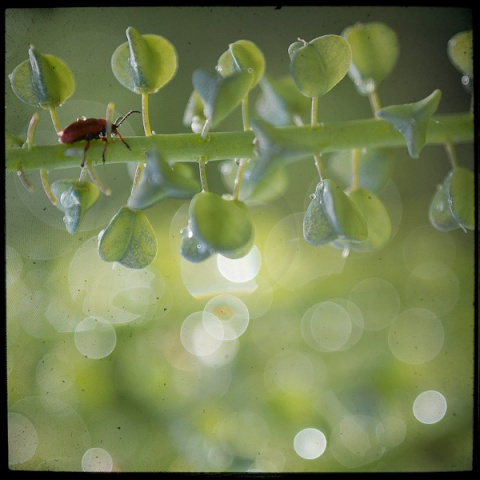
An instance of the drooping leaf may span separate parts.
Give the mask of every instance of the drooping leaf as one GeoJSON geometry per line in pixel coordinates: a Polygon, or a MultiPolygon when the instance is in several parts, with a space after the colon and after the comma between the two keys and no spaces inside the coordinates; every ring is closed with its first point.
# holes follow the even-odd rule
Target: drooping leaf
{"type": "Polygon", "coordinates": [[[457,220],[453,215],[450,206],[451,197],[449,191],[449,184],[448,186],[445,181],[443,183],[438,185],[429,207],[429,220],[433,227],[441,231],[451,231],[460,228],[460,226],[457,220]]]}
{"type": "Polygon", "coordinates": [[[12,88],[17,97],[25,103],[29,105],[46,109],[56,108],[61,105],[74,93],[75,87],[75,82],[73,74],[68,65],[56,56],[46,54],[42,54],[32,45],[29,50],[29,59],[17,66],[9,76],[12,88]]]}
{"type": "Polygon", "coordinates": [[[342,32],[342,36],[349,42],[352,52],[352,61],[348,73],[360,94],[367,95],[375,91],[380,83],[388,77],[396,65],[399,54],[399,43],[396,33],[384,23],[376,22],[364,24],[358,24],[348,27],[342,32]]]}
{"type": "Polygon", "coordinates": [[[374,193],[363,188],[360,188],[346,194],[352,200],[363,216],[367,225],[368,235],[366,239],[362,241],[345,241],[341,240],[337,242],[340,246],[349,248],[358,251],[367,252],[379,250],[385,246],[391,238],[392,228],[389,214],[383,203],[374,193]]]}
{"type": "Polygon", "coordinates": [[[254,237],[254,226],[246,207],[242,202],[225,199],[211,192],[200,192],[191,201],[189,210],[191,223],[190,227],[195,237],[207,248],[230,258],[239,258],[247,254],[253,245],[254,237]]]}
{"type": "Polygon", "coordinates": [[[269,176],[274,170],[284,166],[293,161],[307,155],[308,151],[302,143],[292,141],[291,137],[287,139],[280,129],[275,128],[274,126],[263,120],[259,119],[251,120],[251,127],[255,134],[258,141],[259,157],[258,162],[256,162],[250,177],[250,182],[257,182],[266,176],[269,176]]]}
{"type": "Polygon", "coordinates": [[[51,191],[58,200],[57,207],[65,213],[64,221],[67,231],[72,234],[76,232],[85,214],[96,202],[100,195],[100,191],[97,186],[92,183],[87,181],[71,180],[61,180],[54,182],[51,186],[51,191]]]}
{"type": "Polygon", "coordinates": [[[368,235],[368,228],[365,219],[360,211],[353,201],[348,197],[340,186],[330,179],[326,179],[322,182],[322,187],[320,191],[325,206],[325,210],[332,224],[334,229],[339,236],[349,240],[360,241],[365,240],[368,235]]]}
{"type": "Polygon", "coordinates": [[[438,187],[436,192],[432,199],[429,210],[429,219],[432,225],[439,230],[444,231],[448,231],[460,228],[473,230],[475,227],[475,206],[474,177],[472,172],[466,168],[462,167],[456,167],[449,173],[438,187]]]}
{"type": "Polygon", "coordinates": [[[388,106],[381,109],[376,112],[376,116],[388,122],[404,136],[410,156],[415,159],[418,158],[425,144],[428,123],[431,117],[437,110],[441,97],[441,90],[435,90],[431,95],[418,102],[409,104],[388,106]]]}
{"type": "Polygon", "coordinates": [[[338,236],[338,234],[334,228],[325,209],[325,206],[323,198],[323,182],[321,182],[317,185],[315,193],[311,196],[311,200],[305,212],[303,223],[303,234],[306,241],[315,246],[327,244],[335,240],[338,236]]]}
{"type": "Polygon", "coordinates": [[[137,269],[144,268],[150,264],[155,257],[157,250],[157,243],[155,233],[147,217],[143,211],[139,210],[133,210],[126,206],[122,206],[112,219],[106,228],[101,231],[98,236],[98,251],[101,258],[107,262],[117,262],[128,268],[137,269]]]}
{"type": "Polygon", "coordinates": [[[447,178],[447,186],[449,194],[449,203],[452,214],[462,228],[473,230],[475,225],[475,206],[474,183],[474,178],[473,174],[469,169],[462,167],[457,167],[451,172],[447,178]]]}
{"type": "Polygon", "coordinates": [[[344,78],[348,71],[351,61],[351,49],[349,44],[343,37],[336,35],[324,35],[304,44],[303,46],[298,46],[299,42],[295,42],[289,49],[289,54],[291,58],[290,69],[292,77],[301,93],[308,97],[319,97],[325,94],[344,78]]]}
{"type": "Polygon", "coordinates": [[[201,98],[204,106],[204,112],[211,127],[215,127],[231,113],[235,108],[239,106],[243,99],[249,92],[253,78],[248,72],[241,71],[224,78],[217,72],[201,68],[194,71],[192,78],[193,86],[201,98]]]}
{"type": "Polygon", "coordinates": [[[187,199],[192,197],[201,190],[200,182],[191,175],[191,170],[186,166],[180,163],[168,164],[163,158],[159,152],[147,152],[148,161],[142,172],[139,182],[131,194],[127,203],[130,208],[136,210],[142,210],[150,207],[166,198],[172,198],[187,199]]]}
{"type": "Polygon", "coordinates": [[[311,107],[311,101],[306,97],[300,93],[290,75],[278,80],[264,77],[260,82],[261,93],[257,98],[255,106],[256,113],[264,120],[276,126],[285,126],[294,124],[296,119],[309,118],[311,107]]]}
{"type": "Polygon", "coordinates": [[[141,35],[134,27],[127,27],[126,34],[128,41],[120,45],[114,52],[111,59],[112,71],[119,82],[125,87],[138,94],[153,94],[167,84],[175,76],[178,66],[178,62],[176,49],[168,40],[161,36],[150,34],[141,35]]]}

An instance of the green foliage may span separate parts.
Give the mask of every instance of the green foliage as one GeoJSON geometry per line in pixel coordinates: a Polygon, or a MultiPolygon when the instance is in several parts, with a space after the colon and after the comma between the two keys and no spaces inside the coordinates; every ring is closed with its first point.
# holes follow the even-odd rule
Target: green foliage
{"type": "Polygon", "coordinates": [[[432,225],[439,230],[444,231],[448,231],[460,228],[465,229],[473,230],[475,226],[475,208],[474,177],[471,171],[462,167],[457,167],[450,172],[445,178],[443,182],[439,185],[430,205],[429,214],[429,218],[432,225]]]}
{"type": "Polygon", "coordinates": [[[361,213],[366,222],[368,234],[367,238],[359,241],[345,240],[338,240],[334,243],[343,248],[348,248],[352,250],[363,252],[368,252],[380,250],[387,244],[391,237],[392,229],[390,218],[387,210],[382,201],[372,192],[364,188],[360,188],[347,193],[348,196],[353,202],[361,213]]]}
{"type": "MultiPolygon", "coordinates": [[[[390,180],[393,164],[392,149],[361,149],[361,138],[353,152],[341,150],[325,155],[321,149],[333,147],[322,137],[323,125],[317,122],[318,98],[332,90],[348,73],[359,93],[370,95],[375,116],[389,123],[403,135],[410,156],[417,159],[428,140],[429,125],[441,99],[441,92],[437,89],[428,97],[415,103],[378,108],[376,89],[393,71],[399,55],[399,45],[396,33],[383,23],[374,22],[367,24],[356,24],[345,29],[341,35],[325,35],[308,42],[302,40],[292,43],[286,52],[290,59],[290,75],[277,80],[265,77],[266,64],[263,52],[250,40],[234,41],[219,58],[215,69],[197,68],[192,75],[193,90],[184,112],[183,123],[201,136],[197,144],[209,143],[206,130],[217,126],[241,105],[245,130],[252,129],[255,136],[252,154],[245,158],[231,157],[229,174],[224,176],[225,184],[232,193],[222,196],[209,191],[205,167],[208,158],[198,155],[201,183],[181,161],[167,162],[162,150],[164,143],[136,149],[136,159],[140,164],[128,201],[99,235],[99,255],[108,262],[118,262],[130,268],[142,268],[150,264],[158,251],[153,230],[143,211],[167,198],[191,199],[189,224],[182,230],[180,249],[183,258],[199,263],[217,252],[232,259],[242,257],[253,247],[254,227],[245,202],[269,200],[286,191],[288,179],[284,168],[291,163],[310,158],[315,161],[320,180],[305,213],[303,229],[306,241],[313,245],[331,244],[343,248],[367,252],[383,248],[391,237],[391,223],[387,210],[376,194],[390,180]],[[305,138],[280,127],[303,124],[310,114],[311,134],[318,137],[314,152],[305,138]],[[253,120],[248,119],[248,97],[257,85],[260,89],[253,120]]],[[[177,49],[166,39],[158,35],[142,35],[132,26],[126,30],[127,41],[114,50],[110,66],[121,85],[142,96],[142,111],[146,138],[151,137],[146,96],[159,90],[173,78],[178,68],[177,49]]],[[[14,93],[25,103],[52,110],[72,95],[75,85],[70,69],[57,57],[41,54],[31,46],[28,58],[9,75],[14,93]]],[[[473,229],[473,175],[465,168],[455,168],[435,193],[429,213],[432,224],[441,230],[473,229]]],[[[67,230],[75,234],[83,217],[99,197],[98,185],[103,193],[109,193],[88,165],[90,177],[95,184],[78,180],[59,180],[52,185],[52,202],[59,198],[58,208],[64,211],[67,230]]],[[[452,38],[448,45],[448,54],[453,64],[465,75],[472,76],[472,32],[462,32],[452,38]]],[[[33,151],[33,127],[26,142],[7,135],[7,148],[26,147],[33,151]]],[[[23,183],[30,188],[20,161],[16,167],[23,183]]],[[[44,168],[42,175],[45,191],[50,192],[44,168]]],[[[53,111],[52,117],[57,131],[58,122],[53,111]]]]}
{"type": "Polygon", "coordinates": [[[152,34],[142,35],[133,27],[129,27],[126,31],[128,41],[119,46],[112,55],[111,64],[114,75],[123,86],[138,94],[151,94],[155,93],[169,82],[174,76],[178,67],[177,53],[175,48],[168,40],[161,36],[152,34]]]}
{"type": "Polygon", "coordinates": [[[215,127],[238,107],[251,88],[254,78],[249,72],[243,71],[239,71],[227,77],[224,77],[216,71],[200,68],[193,73],[192,81],[194,88],[203,102],[205,115],[211,127],[215,127]]]}
{"type": "MultiPolygon", "coordinates": [[[[358,152],[357,164],[358,186],[373,192],[378,192],[383,188],[391,177],[394,165],[394,151],[383,149],[381,150],[363,149],[358,152]]],[[[348,188],[352,180],[354,174],[352,166],[352,153],[348,151],[336,152],[327,156],[327,161],[326,170],[328,175],[344,188],[348,188]]]]}
{"type": "Polygon", "coordinates": [[[343,38],[337,35],[327,35],[317,38],[309,42],[296,42],[290,45],[288,51],[291,61],[290,66],[290,70],[292,77],[301,93],[309,97],[319,97],[324,95],[328,92],[339,82],[344,78],[348,71],[351,61],[351,49],[349,43],[343,38]]]}
{"type": "Polygon", "coordinates": [[[166,198],[172,198],[187,199],[199,192],[201,188],[198,180],[192,176],[191,170],[186,166],[180,163],[169,165],[158,152],[147,152],[148,161],[142,172],[139,182],[138,182],[128,200],[128,206],[132,209],[145,209],[150,207],[166,198]]]}
{"type": "Polygon", "coordinates": [[[280,79],[275,79],[264,77],[260,83],[261,93],[257,98],[256,107],[256,114],[273,125],[278,126],[284,126],[294,124],[296,118],[301,119],[310,113],[311,106],[308,98],[301,94],[295,84],[291,76],[286,76],[280,79]]]}
{"type": "Polygon", "coordinates": [[[352,62],[348,73],[360,94],[367,95],[376,90],[379,84],[385,80],[392,72],[396,64],[399,54],[399,43],[396,33],[389,27],[383,23],[375,22],[364,24],[357,24],[347,28],[343,31],[342,36],[349,42],[352,52],[352,62]]]}
{"type": "Polygon", "coordinates": [[[396,105],[386,107],[376,112],[377,116],[392,124],[394,128],[400,132],[404,137],[407,144],[408,152],[412,158],[419,158],[421,151],[425,145],[428,123],[431,117],[436,111],[440,102],[441,96],[440,90],[435,90],[432,94],[420,101],[412,104],[396,105]]]}
{"type": "Polygon", "coordinates": [[[117,262],[128,268],[137,269],[142,269],[149,265],[153,260],[157,252],[157,245],[155,232],[152,227],[146,215],[141,210],[132,210],[128,206],[124,206],[119,209],[106,228],[101,231],[98,236],[98,251],[101,258],[107,262],[117,262]]]}
{"type": "Polygon", "coordinates": [[[32,45],[29,50],[29,59],[17,66],[9,76],[12,88],[17,97],[25,103],[29,105],[46,109],[57,107],[61,105],[74,93],[75,87],[75,83],[73,74],[70,69],[62,60],[55,56],[46,54],[42,54],[32,45]]]}
{"type": "Polygon", "coordinates": [[[368,229],[367,224],[363,215],[355,203],[344,192],[340,186],[330,179],[325,179],[317,184],[315,192],[311,197],[311,201],[305,213],[303,227],[305,239],[312,245],[321,245],[330,242],[339,238],[343,240],[356,241],[361,241],[367,239],[368,235],[368,229]]]}
{"type": "Polygon", "coordinates": [[[207,249],[219,253],[228,258],[240,258],[247,254],[253,245],[254,237],[254,226],[246,207],[242,202],[223,198],[212,192],[202,192],[195,195],[190,204],[190,227],[194,237],[207,249]]]}
{"type": "Polygon", "coordinates": [[[98,187],[91,182],[75,180],[60,180],[55,182],[51,186],[51,191],[58,200],[57,207],[65,213],[64,221],[67,231],[72,234],[76,232],[85,214],[97,201],[100,196],[100,191],[98,187]]]}
{"type": "Polygon", "coordinates": [[[461,32],[453,36],[448,43],[448,47],[447,49],[448,55],[452,63],[462,74],[467,76],[473,80],[473,33],[470,29],[470,31],[461,32]]]}
{"type": "Polygon", "coordinates": [[[221,55],[217,63],[217,71],[225,78],[226,78],[238,72],[246,72],[252,75],[251,88],[254,88],[263,77],[265,70],[265,59],[263,54],[259,48],[252,42],[247,40],[239,40],[229,45],[229,49],[221,55]]]}

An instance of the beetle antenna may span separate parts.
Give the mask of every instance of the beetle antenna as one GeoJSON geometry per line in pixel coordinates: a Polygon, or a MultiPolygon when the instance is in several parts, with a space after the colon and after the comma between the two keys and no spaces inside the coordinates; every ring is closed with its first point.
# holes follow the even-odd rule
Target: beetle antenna
{"type": "Polygon", "coordinates": [[[130,111],[122,117],[117,118],[114,125],[117,128],[124,122],[127,117],[134,113],[140,113],[141,115],[141,112],[136,110],[132,110],[130,111]]]}

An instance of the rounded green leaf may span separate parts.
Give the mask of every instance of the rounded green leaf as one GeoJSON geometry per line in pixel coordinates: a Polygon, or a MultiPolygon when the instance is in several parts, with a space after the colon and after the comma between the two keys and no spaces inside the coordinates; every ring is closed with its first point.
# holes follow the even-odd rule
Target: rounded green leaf
{"type": "Polygon", "coordinates": [[[183,257],[187,260],[193,263],[198,263],[205,260],[215,253],[214,251],[200,241],[194,234],[189,225],[181,230],[181,235],[180,252],[183,257]]]}
{"type": "Polygon", "coordinates": [[[379,250],[385,246],[389,241],[391,237],[392,229],[390,217],[386,208],[381,200],[372,192],[364,188],[360,188],[348,193],[348,197],[352,200],[365,219],[368,231],[368,237],[362,241],[339,241],[338,244],[344,247],[347,247],[357,251],[368,252],[379,250]]]}
{"type": "Polygon", "coordinates": [[[352,55],[352,62],[348,73],[360,94],[366,95],[372,93],[384,79],[388,77],[393,70],[397,62],[399,54],[399,44],[397,35],[392,29],[383,23],[375,22],[365,24],[357,24],[347,28],[342,32],[342,36],[348,41],[351,47],[352,55]]]}
{"type": "Polygon", "coordinates": [[[117,262],[128,268],[137,269],[144,268],[150,264],[155,257],[157,250],[157,245],[155,233],[146,215],[140,210],[132,210],[124,205],[115,215],[106,228],[101,231],[98,236],[98,249],[99,255],[105,262],[117,262]]]}
{"type": "Polygon", "coordinates": [[[192,78],[193,86],[201,98],[204,106],[204,112],[211,127],[216,126],[234,110],[248,93],[251,87],[251,83],[253,79],[252,75],[247,72],[242,71],[235,73],[228,77],[224,78],[217,72],[204,69],[198,69],[194,71],[192,78]]]}
{"type": "Polygon", "coordinates": [[[125,87],[138,94],[151,94],[156,92],[170,81],[174,76],[178,67],[178,62],[176,49],[168,40],[161,36],[151,34],[141,35],[134,27],[129,27],[126,31],[128,41],[120,45],[114,52],[111,59],[112,71],[119,82],[125,87]]]}
{"type": "Polygon", "coordinates": [[[323,182],[321,182],[317,185],[315,193],[311,195],[311,200],[305,212],[303,223],[303,234],[306,241],[312,245],[316,246],[326,244],[336,239],[338,235],[325,210],[325,205],[323,199],[323,182]]]}
{"type": "Polygon", "coordinates": [[[65,213],[64,221],[67,231],[72,234],[76,232],[85,214],[96,202],[100,195],[100,191],[98,187],[92,183],[87,181],[71,180],[61,180],[54,182],[51,186],[51,191],[58,200],[57,207],[65,213]]]}
{"type": "Polygon", "coordinates": [[[321,182],[321,188],[317,187],[316,194],[319,195],[324,206],[324,210],[328,217],[337,235],[348,240],[361,241],[367,239],[368,235],[368,227],[365,218],[359,209],[355,204],[344,192],[340,186],[330,179],[326,179],[321,182]]]}
{"type": "Polygon", "coordinates": [[[317,38],[299,48],[290,46],[289,53],[291,56],[290,70],[292,77],[301,93],[308,97],[318,97],[325,94],[344,78],[348,71],[351,61],[351,51],[350,46],[346,40],[340,36],[336,35],[326,35],[317,38]]]}
{"type": "Polygon", "coordinates": [[[264,74],[265,70],[265,59],[263,54],[256,44],[247,40],[239,40],[229,45],[229,49],[221,56],[217,63],[217,71],[225,78],[237,72],[246,72],[252,75],[252,79],[250,89],[251,89],[260,81],[264,74]]]}
{"type": "Polygon", "coordinates": [[[449,195],[449,203],[452,214],[462,228],[473,230],[475,223],[475,210],[474,177],[471,171],[463,167],[456,167],[448,176],[446,182],[449,195]]]}
{"type": "Polygon", "coordinates": [[[41,54],[32,45],[29,50],[29,59],[17,66],[9,76],[12,88],[17,97],[25,103],[29,105],[46,109],[55,108],[61,105],[74,93],[75,87],[75,82],[73,74],[67,64],[54,55],[41,54]]]}
{"type": "Polygon", "coordinates": [[[471,30],[458,33],[449,40],[447,48],[449,58],[453,65],[464,75],[468,76],[469,78],[473,78],[473,33],[471,30]]]}
{"type": "Polygon", "coordinates": [[[169,164],[156,152],[147,152],[148,161],[143,170],[139,181],[130,196],[127,203],[130,208],[136,210],[148,208],[161,201],[166,198],[172,198],[187,199],[192,197],[202,189],[198,180],[192,176],[191,170],[186,166],[180,163],[169,164]]]}
{"type": "Polygon", "coordinates": [[[443,182],[442,184],[438,185],[429,207],[429,220],[432,226],[438,230],[443,231],[451,231],[460,228],[460,226],[457,220],[453,215],[450,206],[450,200],[451,200],[447,185],[443,182]]]}
{"type": "Polygon", "coordinates": [[[254,226],[247,209],[243,203],[238,201],[225,199],[211,192],[201,192],[194,196],[190,204],[190,210],[191,229],[195,237],[207,248],[230,258],[239,258],[247,254],[253,245],[254,237],[254,226]]]}

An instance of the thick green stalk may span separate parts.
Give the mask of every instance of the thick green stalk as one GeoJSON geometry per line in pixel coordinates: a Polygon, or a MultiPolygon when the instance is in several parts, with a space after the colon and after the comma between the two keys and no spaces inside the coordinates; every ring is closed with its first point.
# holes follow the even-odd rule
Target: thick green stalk
{"type": "MultiPolygon", "coordinates": [[[[197,162],[200,155],[207,161],[211,161],[255,156],[253,141],[256,134],[252,131],[208,133],[204,140],[199,134],[157,134],[150,136],[129,137],[127,141],[131,148],[130,152],[121,142],[110,140],[107,155],[107,163],[143,162],[147,159],[145,153],[152,150],[160,151],[167,162],[197,162]]],[[[300,126],[278,127],[282,132],[282,138],[296,146],[301,145],[306,155],[362,148],[406,147],[404,137],[387,122],[376,118],[372,119],[327,123],[316,126],[300,126]]],[[[51,170],[70,167],[80,167],[84,146],[82,141],[74,145],[59,144],[33,147],[29,149],[12,146],[6,147],[6,172],[46,169],[51,170]]],[[[443,145],[447,143],[473,143],[474,137],[473,116],[469,113],[433,116],[429,123],[427,133],[426,145],[443,145]]],[[[100,163],[103,142],[92,140],[87,159],[95,159],[100,163]]]]}

